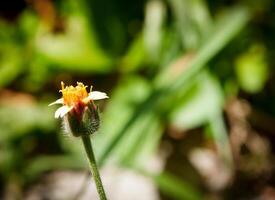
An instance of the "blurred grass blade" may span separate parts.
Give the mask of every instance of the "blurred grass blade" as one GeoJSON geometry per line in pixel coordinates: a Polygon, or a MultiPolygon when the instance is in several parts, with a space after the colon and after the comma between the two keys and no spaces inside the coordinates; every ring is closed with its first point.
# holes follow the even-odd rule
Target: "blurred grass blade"
{"type": "Polygon", "coordinates": [[[30,133],[33,129],[40,130],[50,131],[54,130],[55,126],[54,120],[52,116],[53,116],[53,109],[50,110],[48,107],[43,104],[31,105],[21,105],[18,103],[20,105],[10,105],[0,104],[0,119],[1,117],[0,126],[0,142],[5,142],[10,141],[16,138],[21,137],[30,133]]]}
{"type": "Polygon", "coordinates": [[[137,36],[136,37],[131,44],[126,54],[122,57],[121,61],[121,65],[120,70],[123,72],[130,72],[135,71],[141,67],[144,63],[146,55],[146,50],[144,44],[144,38],[143,34],[141,34],[137,36]]]}
{"type": "Polygon", "coordinates": [[[121,132],[127,125],[128,121],[131,117],[135,115],[136,105],[140,105],[147,98],[151,91],[151,88],[147,81],[142,78],[135,76],[129,76],[123,79],[119,84],[119,85],[111,96],[110,101],[102,117],[102,121],[104,121],[100,130],[100,133],[96,135],[95,140],[95,151],[97,152],[99,163],[104,162],[105,160],[105,156],[109,156],[109,154],[112,150],[113,155],[112,158],[113,161],[118,161],[128,153],[125,149],[132,148],[132,143],[135,143],[135,139],[139,138],[139,135],[146,129],[148,122],[150,122],[152,114],[147,117],[143,118],[139,120],[132,119],[130,124],[135,123],[127,132],[127,137],[123,137],[124,134],[121,134],[121,132]],[[120,145],[122,148],[121,150],[120,145]]]}
{"type": "Polygon", "coordinates": [[[198,52],[185,67],[186,71],[182,72],[176,80],[175,77],[175,72],[171,71],[173,69],[167,68],[157,78],[156,83],[158,88],[162,88],[166,87],[167,90],[174,91],[178,90],[179,88],[183,86],[195,75],[204,67],[206,63],[210,60],[231,41],[240,31],[246,24],[249,18],[249,14],[245,8],[241,7],[232,8],[216,25],[216,31],[214,31],[210,39],[202,46],[198,52]]]}
{"type": "Polygon", "coordinates": [[[40,156],[36,158],[33,158],[31,162],[25,167],[23,172],[22,173],[22,174],[29,179],[24,181],[32,181],[40,175],[48,171],[59,170],[61,170],[67,168],[78,170],[85,168],[86,164],[86,159],[84,156],[74,155],[64,155],[44,156],[40,156]]]}
{"type": "Polygon", "coordinates": [[[160,174],[155,176],[152,176],[153,179],[156,183],[161,191],[167,194],[174,199],[179,200],[198,200],[202,199],[202,196],[198,190],[190,184],[181,180],[167,172],[164,172],[160,174]]]}
{"type": "MultiPolygon", "coordinates": [[[[123,153],[126,155],[123,157],[122,164],[127,166],[131,166],[144,167],[148,166],[148,162],[144,162],[151,158],[153,154],[158,146],[161,136],[163,132],[163,127],[157,117],[157,116],[156,116],[152,114],[143,117],[147,119],[146,124],[144,128],[134,126],[133,128],[137,130],[138,130],[138,134],[134,141],[129,145],[131,145],[128,151],[123,153]]],[[[124,150],[125,152],[125,145],[120,144],[120,148],[124,150]]]]}
{"type": "Polygon", "coordinates": [[[191,1],[183,0],[171,0],[169,1],[172,8],[174,16],[175,14],[176,24],[178,29],[180,33],[183,46],[187,49],[196,49],[199,45],[199,37],[198,32],[195,26],[191,17],[192,13],[191,9],[192,5],[191,1]]]}
{"type": "Polygon", "coordinates": [[[173,13],[177,22],[176,24],[181,36],[182,43],[186,50],[194,50],[201,46],[202,42],[209,33],[212,28],[212,20],[210,16],[209,10],[204,0],[195,0],[191,1],[185,0],[169,0],[172,8],[173,13]]]}
{"type": "Polygon", "coordinates": [[[201,38],[202,40],[206,39],[204,38],[209,35],[210,31],[213,27],[213,20],[211,17],[210,10],[209,10],[207,2],[204,0],[193,0],[192,3],[193,4],[192,15],[194,21],[198,27],[201,38]]]}
{"type": "Polygon", "coordinates": [[[210,122],[210,130],[214,139],[215,144],[216,142],[217,151],[219,155],[224,162],[230,170],[232,170],[234,165],[230,143],[223,118],[222,113],[220,113],[211,118],[209,124],[210,122]]]}
{"type": "Polygon", "coordinates": [[[228,44],[228,43],[245,25],[249,18],[247,10],[243,8],[235,8],[220,21],[218,25],[218,30],[214,32],[211,38],[206,44],[202,46],[195,58],[191,61],[187,67],[187,71],[180,76],[177,80],[170,88],[175,90],[183,85],[192,77],[211,59],[223,48],[228,44]]]}
{"type": "Polygon", "coordinates": [[[150,112],[154,112],[159,103],[165,101],[167,96],[169,96],[169,93],[176,92],[184,86],[185,88],[186,83],[192,79],[203,67],[206,63],[216,55],[245,25],[248,20],[248,15],[247,11],[243,8],[234,8],[222,21],[222,26],[212,36],[209,40],[201,49],[188,65],[188,69],[183,73],[176,79],[171,74],[167,73],[162,74],[161,78],[156,80],[160,80],[163,82],[157,82],[157,88],[140,106],[136,106],[136,109],[124,124],[124,125],[108,143],[104,148],[101,153],[98,159],[101,166],[109,156],[112,151],[116,146],[120,140],[138,119],[150,112]],[[168,82],[162,78],[164,77],[170,81],[168,82]]]}
{"type": "Polygon", "coordinates": [[[203,195],[202,194],[198,189],[198,187],[176,177],[169,172],[168,171],[160,172],[152,172],[145,169],[140,168],[136,166],[132,166],[133,169],[139,173],[146,176],[151,178],[163,193],[176,200],[199,200],[203,199],[203,195]]]}
{"type": "Polygon", "coordinates": [[[159,55],[161,48],[161,43],[163,36],[163,26],[165,21],[166,13],[166,8],[164,2],[157,0],[152,0],[154,1],[150,1],[146,4],[145,15],[144,36],[144,44],[146,47],[147,53],[149,54],[150,60],[153,60],[154,62],[158,61],[160,55],[159,55]]]}
{"type": "Polygon", "coordinates": [[[168,101],[169,107],[165,110],[169,110],[168,118],[173,127],[175,127],[179,130],[186,130],[202,126],[208,123],[210,118],[211,119],[219,113],[220,113],[223,107],[223,96],[222,89],[217,79],[207,70],[203,70],[196,78],[191,80],[194,82],[194,86],[191,85],[191,82],[189,82],[190,87],[187,91],[179,92],[175,98],[174,94],[168,101]]]}

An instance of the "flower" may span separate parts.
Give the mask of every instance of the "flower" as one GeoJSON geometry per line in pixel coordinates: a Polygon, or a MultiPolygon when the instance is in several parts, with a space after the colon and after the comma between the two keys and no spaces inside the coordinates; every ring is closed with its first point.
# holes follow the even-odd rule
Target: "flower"
{"type": "Polygon", "coordinates": [[[87,86],[84,86],[84,84],[78,81],[76,86],[65,86],[63,82],[61,82],[61,88],[63,88],[59,91],[62,93],[62,98],[61,98],[50,104],[48,105],[51,106],[57,104],[63,104],[63,106],[62,106],[56,110],[55,114],[55,118],[63,118],[67,113],[72,112],[77,118],[81,119],[85,110],[89,105],[91,103],[94,107],[95,110],[96,108],[93,102],[95,100],[97,100],[109,98],[106,93],[101,92],[97,91],[92,91],[92,87],[90,88],[90,92],[88,93],[86,89],[87,86]]]}

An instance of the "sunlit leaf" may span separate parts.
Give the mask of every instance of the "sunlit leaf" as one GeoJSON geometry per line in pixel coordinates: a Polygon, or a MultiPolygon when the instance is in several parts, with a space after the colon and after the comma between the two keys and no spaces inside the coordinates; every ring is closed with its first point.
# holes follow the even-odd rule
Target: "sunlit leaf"
{"type": "Polygon", "coordinates": [[[208,122],[209,119],[219,113],[222,108],[223,104],[223,97],[221,89],[217,81],[208,73],[204,73],[197,77],[196,81],[195,86],[190,89],[183,99],[180,104],[176,104],[176,105],[171,114],[172,125],[180,129],[185,129],[194,128],[202,125],[208,122]]]}
{"type": "Polygon", "coordinates": [[[95,39],[92,30],[88,29],[87,21],[81,16],[76,15],[74,16],[70,16],[67,20],[67,28],[65,32],[56,34],[49,32],[42,27],[38,33],[36,40],[36,47],[39,53],[49,60],[49,62],[55,64],[64,69],[81,72],[94,71],[101,72],[105,72],[110,70],[111,65],[111,61],[109,57],[100,48],[95,39]]]}
{"type": "Polygon", "coordinates": [[[249,51],[239,56],[237,60],[236,61],[236,67],[235,67],[237,75],[238,80],[240,84],[241,88],[248,92],[253,93],[259,92],[263,88],[266,81],[268,77],[268,67],[266,62],[266,58],[264,46],[256,45],[252,47],[251,47],[249,51]]]}

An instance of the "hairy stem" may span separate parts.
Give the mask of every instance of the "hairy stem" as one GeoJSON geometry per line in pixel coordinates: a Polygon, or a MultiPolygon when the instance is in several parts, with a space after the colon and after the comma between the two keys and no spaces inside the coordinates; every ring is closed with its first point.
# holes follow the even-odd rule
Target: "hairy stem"
{"type": "Polygon", "coordinates": [[[107,200],[106,196],[102,183],[99,172],[97,166],[93,150],[91,141],[89,136],[81,136],[82,140],[88,160],[89,161],[92,175],[94,178],[98,194],[99,194],[100,200],[107,200]]]}

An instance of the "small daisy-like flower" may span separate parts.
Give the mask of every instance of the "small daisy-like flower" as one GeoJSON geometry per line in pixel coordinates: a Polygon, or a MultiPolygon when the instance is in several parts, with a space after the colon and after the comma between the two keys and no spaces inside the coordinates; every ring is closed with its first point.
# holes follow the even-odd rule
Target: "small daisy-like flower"
{"type": "Polygon", "coordinates": [[[99,173],[96,162],[91,141],[89,136],[97,131],[100,125],[100,121],[98,109],[94,103],[94,99],[95,100],[105,99],[109,97],[105,93],[96,91],[92,91],[92,86],[89,93],[87,92],[86,87],[83,83],[77,82],[76,86],[65,86],[63,82],[61,82],[61,90],[62,96],[63,97],[48,105],[50,106],[56,104],[62,104],[62,106],[56,110],[55,114],[55,118],[59,118],[59,117],[63,119],[65,131],[66,131],[76,137],[81,137],[87,157],[91,167],[91,171],[93,176],[95,180],[96,187],[100,198],[100,200],[107,200],[106,196],[99,173]]]}
{"type": "Polygon", "coordinates": [[[50,104],[48,105],[51,106],[57,104],[63,104],[63,106],[62,106],[56,110],[55,114],[55,118],[60,118],[64,117],[67,113],[73,110],[78,114],[81,114],[87,105],[89,103],[94,101],[95,100],[99,100],[109,98],[106,93],[101,92],[97,91],[92,91],[92,86],[89,94],[86,89],[87,87],[88,86],[84,86],[84,84],[80,82],[77,82],[77,86],[65,86],[63,82],[61,82],[61,88],[63,88],[59,91],[62,93],[62,98],[61,98],[50,104]]]}
{"type": "Polygon", "coordinates": [[[79,136],[85,134],[91,134],[97,131],[100,123],[97,106],[94,103],[95,100],[99,100],[109,98],[106,93],[101,92],[97,91],[92,91],[92,86],[89,93],[86,91],[87,86],[78,81],[76,86],[65,86],[63,82],[61,82],[61,88],[60,93],[61,91],[63,97],[48,105],[62,104],[62,106],[56,110],[55,114],[55,118],[63,118],[64,120],[65,129],[72,133],[75,136],[79,136]]]}

